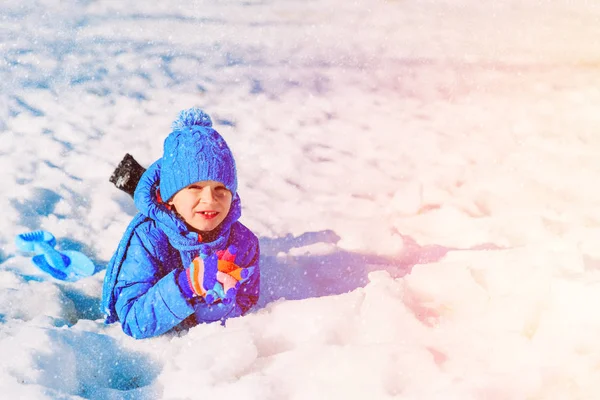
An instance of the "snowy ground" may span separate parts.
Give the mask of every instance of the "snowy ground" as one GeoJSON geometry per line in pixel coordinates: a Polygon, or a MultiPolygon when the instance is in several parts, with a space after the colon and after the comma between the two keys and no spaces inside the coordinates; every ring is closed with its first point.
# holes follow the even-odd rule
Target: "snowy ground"
{"type": "Polygon", "coordinates": [[[299,399],[600,399],[600,231],[600,133],[600,4],[582,0],[532,1],[334,0],[146,2],[97,0],[4,0],[0,6],[0,74],[0,169],[4,173],[0,240],[0,390],[9,399],[164,399],[231,398],[264,400],[299,399]],[[261,239],[263,292],[259,309],[249,316],[229,321],[228,326],[201,325],[184,335],[137,341],[124,335],[118,325],[104,326],[99,309],[103,269],[135,211],[131,199],[108,183],[108,177],[126,151],[146,166],[160,156],[163,140],[179,110],[193,106],[205,108],[237,156],[244,221],[261,239]],[[39,270],[13,245],[16,234],[47,228],[59,238],[59,248],[81,251],[93,258],[99,272],[72,284],[52,279],[39,270]]]}

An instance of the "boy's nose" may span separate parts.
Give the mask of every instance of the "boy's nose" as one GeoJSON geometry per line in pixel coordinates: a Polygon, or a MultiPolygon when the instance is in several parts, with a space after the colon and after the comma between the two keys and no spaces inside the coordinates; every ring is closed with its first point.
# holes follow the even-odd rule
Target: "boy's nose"
{"type": "Polygon", "coordinates": [[[201,201],[206,203],[210,203],[213,202],[214,198],[214,194],[212,188],[208,187],[204,187],[201,193],[201,201]]]}

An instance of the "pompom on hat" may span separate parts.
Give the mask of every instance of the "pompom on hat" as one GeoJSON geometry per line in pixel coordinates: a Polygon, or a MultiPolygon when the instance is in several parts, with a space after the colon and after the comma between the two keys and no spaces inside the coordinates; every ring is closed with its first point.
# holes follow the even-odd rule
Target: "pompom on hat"
{"type": "Polygon", "coordinates": [[[212,121],[208,114],[197,108],[191,108],[180,112],[178,117],[172,124],[172,131],[165,140],[160,173],[160,194],[163,201],[168,201],[180,190],[196,182],[210,180],[220,182],[234,195],[237,191],[237,174],[235,162],[230,149],[220,134],[212,128],[212,121]]]}

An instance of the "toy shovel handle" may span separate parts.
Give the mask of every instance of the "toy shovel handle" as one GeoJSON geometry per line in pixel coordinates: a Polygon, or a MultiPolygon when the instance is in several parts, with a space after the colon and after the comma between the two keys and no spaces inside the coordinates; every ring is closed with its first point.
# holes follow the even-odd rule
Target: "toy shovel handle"
{"type": "Polygon", "coordinates": [[[45,259],[52,268],[60,270],[64,270],[67,265],[65,258],[61,253],[56,250],[46,242],[38,242],[34,244],[39,250],[39,252],[43,254],[45,259]]]}

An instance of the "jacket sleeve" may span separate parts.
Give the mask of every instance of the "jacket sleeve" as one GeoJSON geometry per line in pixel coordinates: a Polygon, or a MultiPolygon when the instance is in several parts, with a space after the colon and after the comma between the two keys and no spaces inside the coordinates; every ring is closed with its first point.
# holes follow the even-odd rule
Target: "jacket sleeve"
{"type": "Polygon", "coordinates": [[[177,282],[178,275],[182,270],[177,268],[163,276],[161,263],[149,248],[145,246],[137,231],[132,237],[115,286],[115,292],[117,299],[115,307],[124,332],[137,339],[151,337],[163,334],[179,324],[194,311],[192,306],[185,298],[177,282]]]}
{"type": "Polygon", "coordinates": [[[260,249],[258,239],[253,235],[254,242],[250,248],[249,262],[243,267],[254,267],[255,269],[248,281],[241,285],[237,295],[237,303],[241,310],[241,315],[245,315],[258,301],[260,290],[260,269],[259,265],[260,261],[260,249]]]}

